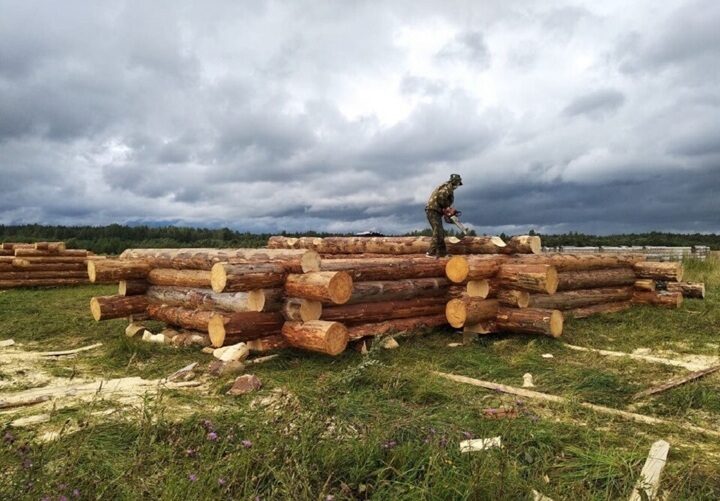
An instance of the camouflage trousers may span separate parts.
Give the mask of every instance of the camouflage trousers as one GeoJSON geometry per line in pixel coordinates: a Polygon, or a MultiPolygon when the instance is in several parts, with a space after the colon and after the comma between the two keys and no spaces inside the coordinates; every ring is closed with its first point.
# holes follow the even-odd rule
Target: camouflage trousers
{"type": "Polygon", "coordinates": [[[442,219],[442,214],[436,211],[430,209],[426,209],[426,215],[432,229],[432,239],[428,253],[434,255],[442,257],[446,255],[447,251],[445,241],[445,236],[442,219]]]}

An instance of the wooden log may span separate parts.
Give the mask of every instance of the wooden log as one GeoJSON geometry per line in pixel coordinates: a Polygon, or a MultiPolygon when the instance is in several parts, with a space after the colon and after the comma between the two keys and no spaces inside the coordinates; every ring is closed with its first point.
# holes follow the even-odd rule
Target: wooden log
{"type": "Polygon", "coordinates": [[[47,278],[45,279],[34,279],[12,280],[0,280],[0,289],[4,289],[28,287],[42,287],[83,285],[89,283],[88,278],[47,278]]]}
{"type": "Polygon", "coordinates": [[[378,336],[393,333],[401,333],[436,327],[447,325],[447,321],[444,314],[431,315],[409,318],[397,319],[371,323],[363,323],[348,327],[348,331],[350,340],[355,340],[370,336],[378,336]]]}
{"type": "Polygon", "coordinates": [[[445,273],[448,279],[455,283],[463,283],[467,280],[487,279],[497,274],[502,264],[508,261],[508,258],[504,256],[454,256],[448,260],[445,269],[445,273]]]}
{"type": "MultiPolygon", "coordinates": [[[[181,307],[150,303],[147,308],[147,312],[150,318],[164,322],[169,325],[175,326],[186,329],[204,332],[208,332],[208,325],[213,315],[219,315],[218,313],[206,310],[185,309],[181,307]]],[[[128,296],[131,297],[139,297],[137,296],[128,296]]]]}
{"type": "Polygon", "coordinates": [[[53,264],[77,264],[79,263],[84,264],[90,261],[88,257],[72,256],[48,256],[44,257],[15,257],[11,260],[14,267],[26,267],[53,264]]]}
{"type": "Polygon", "coordinates": [[[702,282],[667,282],[665,285],[667,292],[680,292],[684,297],[689,298],[705,299],[705,284],[702,282]]]}
{"type": "Polygon", "coordinates": [[[448,258],[435,259],[424,256],[422,257],[404,258],[392,257],[360,259],[353,258],[331,259],[323,260],[321,264],[322,271],[343,271],[349,273],[354,281],[398,280],[403,279],[428,278],[439,278],[445,276],[445,268],[448,258]]]}
{"type": "Polygon", "coordinates": [[[553,295],[535,294],[530,296],[529,306],[535,308],[566,310],[599,304],[630,300],[633,295],[633,288],[629,286],[624,287],[614,287],[591,289],[583,289],[558,292],[553,295]]]}
{"type": "Polygon", "coordinates": [[[454,299],[447,302],[445,312],[448,323],[453,327],[458,328],[462,327],[466,324],[475,324],[482,321],[491,320],[495,318],[498,312],[498,301],[491,299],[485,299],[469,297],[454,299]]]}
{"type": "Polygon", "coordinates": [[[503,254],[541,254],[542,248],[541,238],[538,236],[522,235],[524,236],[514,236],[509,239],[506,245],[502,250],[503,254]]]}
{"type": "Polygon", "coordinates": [[[632,302],[636,304],[648,304],[668,308],[679,308],[681,305],[683,300],[683,296],[681,292],[649,291],[634,291],[632,298],[632,302]]]}
{"type": "Polygon", "coordinates": [[[76,263],[43,264],[30,264],[26,266],[16,267],[11,263],[0,263],[0,270],[5,271],[24,271],[28,272],[51,271],[65,272],[66,271],[82,271],[87,277],[87,265],[81,261],[76,263]]]}
{"type": "Polygon", "coordinates": [[[490,319],[471,324],[467,324],[463,326],[463,333],[468,334],[479,334],[483,335],[493,333],[498,331],[497,323],[494,319],[490,319]]]}
{"type": "Polygon", "coordinates": [[[634,282],[634,288],[638,290],[651,291],[656,290],[656,281],[652,279],[639,279],[634,282]]]}
{"type": "Polygon", "coordinates": [[[150,285],[146,280],[121,280],[118,284],[118,295],[123,296],[141,295],[145,293],[150,285]]]}
{"type": "Polygon", "coordinates": [[[426,278],[422,279],[410,279],[381,281],[359,282],[354,282],[351,298],[344,304],[353,304],[392,300],[410,299],[424,297],[434,297],[447,296],[448,292],[449,282],[443,278],[426,278]]]}
{"type": "Polygon", "coordinates": [[[611,253],[584,254],[548,253],[544,253],[539,255],[530,255],[514,256],[510,262],[514,262],[526,264],[548,264],[554,266],[558,272],[571,271],[583,271],[595,269],[620,268],[630,267],[639,262],[645,261],[646,257],[641,254],[609,254],[611,253]]]}
{"type": "Polygon", "coordinates": [[[211,276],[211,283],[212,289],[216,292],[236,292],[275,287],[283,285],[286,275],[286,271],[282,264],[274,263],[260,263],[240,264],[218,263],[212,267],[211,276]]]}
{"type": "Polygon", "coordinates": [[[256,311],[257,304],[252,304],[249,300],[249,293],[245,292],[227,293],[216,293],[210,289],[168,286],[152,286],[147,289],[146,295],[151,302],[173,306],[178,306],[189,309],[208,310],[218,310],[230,312],[256,311]]]}
{"type": "Polygon", "coordinates": [[[134,261],[123,261],[115,259],[108,259],[104,260],[90,260],[87,264],[88,275],[91,282],[105,282],[136,279],[145,279],[151,270],[151,267],[145,263],[134,261]]]}
{"type": "Polygon", "coordinates": [[[720,365],[715,365],[691,372],[690,374],[673,378],[661,384],[642,391],[635,394],[631,399],[635,400],[641,399],[655,394],[660,393],[698,379],[712,373],[716,372],[720,369],[720,365]]]}
{"type": "Polygon", "coordinates": [[[584,271],[568,271],[559,273],[558,280],[558,291],[563,291],[581,289],[588,289],[604,287],[613,287],[634,285],[636,278],[635,272],[630,268],[599,269],[584,271]]]}
{"type": "MultiPolygon", "coordinates": [[[[424,253],[429,249],[431,237],[328,237],[324,238],[306,237],[295,238],[279,236],[272,236],[268,242],[268,247],[272,249],[305,249],[314,250],[322,254],[362,254],[366,253],[399,255],[424,253]]],[[[467,237],[457,244],[446,240],[448,251],[452,253],[462,254],[479,253],[498,253],[505,244],[499,237],[467,237]]]]}
{"type": "Polygon", "coordinates": [[[597,304],[589,306],[575,308],[564,311],[565,316],[575,318],[586,318],[593,315],[615,313],[627,310],[633,306],[633,302],[629,301],[623,301],[597,304]]]}
{"type": "Polygon", "coordinates": [[[289,321],[297,321],[306,322],[320,319],[322,314],[322,303],[319,301],[310,300],[302,298],[288,298],[285,301],[281,310],[284,318],[289,321]]]}
{"type": "Polygon", "coordinates": [[[445,313],[446,298],[425,298],[357,304],[324,307],[322,320],[339,321],[348,325],[378,322],[395,319],[435,315],[445,313]]]}
{"type": "Polygon", "coordinates": [[[225,314],[213,313],[206,327],[209,334],[212,346],[218,347],[230,342],[246,341],[280,333],[285,320],[280,313],[269,312],[265,313],[255,312],[237,312],[239,313],[225,314]]]}
{"type": "Polygon", "coordinates": [[[19,248],[14,250],[15,257],[46,257],[50,258],[59,257],[86,257],[88,254],[86,250],[74,249],[59,251],[39,250],[32,248],[19,248]]]}
{"type": "Polygon", "coordinates": [[[127,249],[120,255],[120,259],[127,260],[142,260],[154,268],[197,269],[210,270],[216,263],[223,262],[238,264],[253,262],[273,262],[282,264],[289,271],[295,273],[303,273],[320,270],[320,257],[316,252],[305,250],[251,249],[236,248],[222,249],[196,248],[187,248],[183,249],[127,249]]]}
{"type": "Polygon", "coordinates": [[[147,275],[146,279],[151,285],[166,286],[189,287],[196,288],[210,288],[211,282],[211,272],[204,270],[178,270],[169,268],[167,269],[152,269],[147,275]]]}
{"type": "Polygon", "coordinates": [[[98,296],[91,299],[90,304],[90,308],[93,318],[97,321],[119,318],[146,311],[148,304],[148,299],[144,296],[98,296]]]}
{"type": "Polygon", "coordinates": [[[264,353],[286,348],[290,346],[286,339],[280,334],[273,335],[247,341],[246,344],[251,353],[264,353]]]}
{"type": "Polygon", "coordinates": [[[557,338],[562,334],[563,326],[563,314],[558,310],[531,308],[519,309],[500,307],[496,317],[497,328],[505,331],[525,333],[534,333],[546,335],[557,338]]]}
{"type": "Polygon", "coordinates": [[[490,295],[490,282],[486,279],[480,279],[478,280],[468,280],[466,287],[466,291],[467,295],[471,297],[486,298],[490,295]]]}
{"type": "Polygon", "coordinates": [[[657,280],[680,282],[683,276],[684,270],[683,266],[681,262],[655,262],[648,261],[644,262],[634,264],[634,269],[638,277],[643,278],[649,278],[657,280]]]}
{"type": "Polygon", "coordinates": [[[66,244],[63,242],[36,242],[34,245],[34,249],[39,250],[43,250],[57,253],[62,252],[66,250],[66,244]]]}
{"type": "Polygon", "coordinates": [[[250,311],[267,312],[279,311],[284,303],[285,297],[284,289],[280,288],[275,288],[273,289],[259,289],[248,292],[248,303],[250,311]]]}
{"type": "Polygon", "coordinates": [[[27,243],[2,242],[1,246],[3,250],[10,250],[12,251],[18,248],[34,248],[34,244],[28,243],[27,243]]]}
{"type": "Polygon", "coordinates": [[[296,274],[292,274],[288,275],[284,286],[286,294],[290,297],[300,297],[320,301],[327,301],[337,304],[344,304],[352,297],[353,281],[349,274],[341,271],[336,272],[314,272],[300,275],[296,274]]]}
{"type": "MultiPolygon", "coordinates": [[[[498,300],[499,304],[504,306],[518,308],[525,308],[529,306],[530,302],[530,294],[528,291],[509,289],[501,289],[496,291],[491,295],[498,300]]],[[[554,297],[549,295],[546,297],[554,297]]]]}
{"type": "Polygon", "coordinates": [[[23,269],[23,271],[0,271],[0,281],[36,279],[87,279],[87,273],[81,270],[79,271],[31,271],[23,269]]]}
{"type": "Polygon", "coordinates": [[[5,257],[14,256],[14,251],[10,250],[0,249],[0,257],[5,257]]]}
{"type": "Polygon", "coordinates": [[[343,352],[347,345],[349,338],[347,328],[340,323],[316,320],[308,322],[286,322],[282,328],[282,334],[291,346],[302,349],[326,354],[334,356],[343,352]]]}
{"type": "Polygon", "coordinates": [[[501,264],[497,277],[499,282],[503,288],[507,288],[554,294],[558,287],[558,274],[556,270],[553,266],[545,264],[501,264]]]}

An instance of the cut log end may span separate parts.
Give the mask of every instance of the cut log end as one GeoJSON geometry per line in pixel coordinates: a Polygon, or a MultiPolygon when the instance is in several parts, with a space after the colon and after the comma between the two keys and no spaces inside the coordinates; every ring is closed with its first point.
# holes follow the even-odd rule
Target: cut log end
{"type": "Polygon", "coordinates": [[[88,276],[90,282],[95,283],[96,281],[96,271],[95,262],[91,260],[87,262],[87,266],[88,276]]]}
{"type": "Polygon", "coordinates": [[[446,311],[446,319],[451,326],[455,328],[462,328],[467,317],[465,303],[460,299],[452,299],[447,303],[445,313],[446,311]]]}
{"type": "Polygon", "coordinates": [[[248,292],[247,301],[248,311],[262,312],[265,306],[266,300],[265,290],[259,289],[248,292]]]}
{"type": "Polygon", "coordinates": [[[211,286],[214,292],[219,293],[223,292],[227,284],[227,275],[224,263],[216,263],[211,270],[211,286]]]}
{"type": "Polygon", "coordinates": [[[500,237],[496,236],[492,236],[490,239],[490,242],[495,245],[499,247],[505,247],[507,244],[500,237]]]}
{"type": "Polygon", "coordinates": [[[561,336],[563,331],[564,317],[560,310],[553,310],[551,314],[550,323],[550,327],[549,331],[552,337],[556,338],[561,336]]]}
{"type": "Polygon", "coordinates": [[[325,347],[326,345],[326,353],[333,356],[338,355],[344,351],[348,342],[348,333],[346,327],[337,322],[332,322],[332,325],[328,328],[327,333],[325,347]]]}
{"type": "Polygon", "coordinates": [[[328,285],[329,296],[333,303],[338,304],[344,304],[350,300],[353,288],[353,283],[351,275],[345,272],[337,272],[331,279],[328,285]]]}
{"type": "Polygon", "coordinates": [[[532,254],[541,254],[542,250],[542,245],[540,236],[528,236],[527,241],[529,245],[532,254]]]}
{"type": "Polygon", "coordinates": [[[555,267],[551,266],[548,270],[547,275],[547,288],[546,290],[548,294],[553,294],[557,291],[559,282],[558,273],[555,267]]]}
{"type": "Polygon", "coordinates": [[[446,275],[449,280],[455,283],[462,283],[467,279],[469,272],[469,267],[468,260],[462,256],[454,256],[449,259],[446,265],[446,275]]]}
{"type": "Polygon", "coordinates": [[[301,268],[304,273],[315,272],[320,271],[321,267],[321,260],[320,256],[317,252],[313,251],[307,251],[301,258],[301,268]]]}
{"type": "Polygon", "coordinates": [[[467,286],[467,292],[468,296],[472,297],[487,298],[490,291],[489,281],[485,279],[479,280],[472,280],[468,281],[467,286]]]}
{"type": "Polygon", "coordinates": [[[211,344],[214,347],[222,347],[225,341],[226,336],[225,321],[225,317],[221,315],[213,315],[210,319],[208,323],[208,332],[211,344]]]}
{"type": "MultiPolygon", "coordinates": [[[[101,307],[99,302],[97,298],[93,297],[90,302],[90,307],[91,313],[95,321],[100,321],[102,317],[101,307]]],[[[92,278],[91,281],[95,281],[92,278]]]]}

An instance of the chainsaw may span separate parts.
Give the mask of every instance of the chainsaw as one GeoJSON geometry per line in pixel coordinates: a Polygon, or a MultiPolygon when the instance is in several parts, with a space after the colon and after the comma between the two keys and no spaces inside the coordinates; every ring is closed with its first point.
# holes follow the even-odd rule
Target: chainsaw
{"type": "Polygon", "coordinates": [[[463,238],[467,236],[469,231],[460,221],[459,218],[463,213],[453,208],[450,208],[446,210],[444,217],[445,222],[452,224],[458,227],[461,232],[461,237],[463,238]]]}

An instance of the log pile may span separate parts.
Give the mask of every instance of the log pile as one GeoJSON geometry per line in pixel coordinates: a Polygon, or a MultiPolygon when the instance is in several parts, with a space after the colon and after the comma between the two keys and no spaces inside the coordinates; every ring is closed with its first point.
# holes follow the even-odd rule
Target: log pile
{"type": "Polygon", "coordinates": [[[436,259],[423,255],[430,241],[423,237],[362,237],[292,238],[271,236],[266,249],[128,249],[117,259],[89,262],[87,273],[90,281],[119,281],[117,295],[93,298],[90,309],[96,321],[130,316],[132,320],[145,317],[166,323],[174,334],[217,347],[244,341],[251,351],[259,352],[290,347],[332,355],[342,353],[350,342],[373,336],[447,325],[478,333],[513,332],[561,336],[565,315],[584,316],[597,312],[617,311],[632,304],[677,305],[682,293],[665,291],[682,278],[678,263],[645,263],[643,256],[542,254],[539,236],[512,237],[507,243],[496,237],[473,237],[447,243],[453,257],[436,259]]]}
{"type": "Polygon", "coordinates": [[[90,252],[80,249],[67,249],[64,242],[8,243],[0,243],[0,289],[42,286],[61,286],[89,284],[86,268],[88,260],[104,259],[94,255],[90,252]]]}

